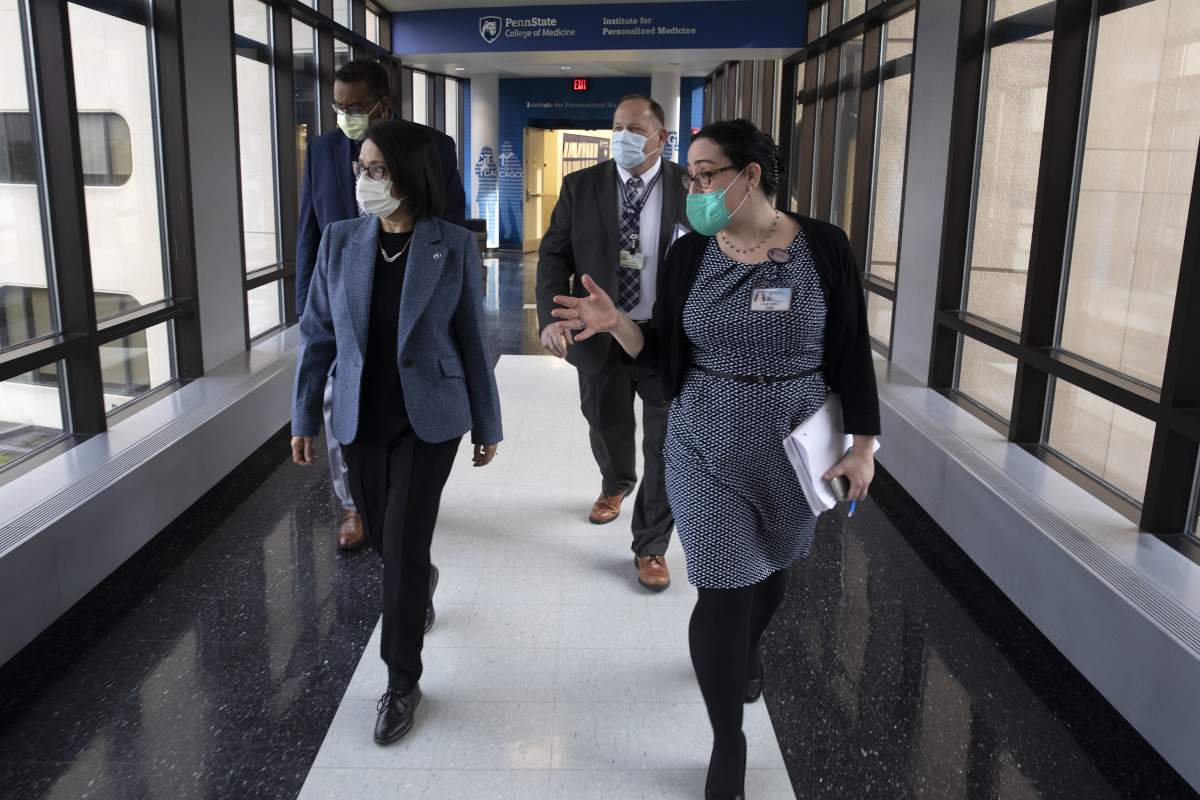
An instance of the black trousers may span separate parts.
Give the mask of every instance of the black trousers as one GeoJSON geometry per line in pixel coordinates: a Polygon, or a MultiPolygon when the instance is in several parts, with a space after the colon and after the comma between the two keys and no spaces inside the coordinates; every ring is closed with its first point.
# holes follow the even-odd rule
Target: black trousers
{"type": "Polygon", "coordinates": [[[645,367],[626,365],[621,362],[619,345],[614,341],[604,366],[595,374],[579,373],[582,412],[589,425],[591,449],[602,474],[602,491],[608,495],[632,492],[638,485],[636,466],[636,421],[633,398],[640,396],[643,402],[643,436],[642,445],[645,473],[635,500],[632,519],[633,551],[638,556],[665,555],[674,522],[666,494],[664,452],[669,405],[664,396],[661,380],[656,372],[645,367]]]}
{"type": "Polygon", "coordinates": [[[354,441],[343,447],[351,491],[371,545],[384,561],[381,657],[388,667],[390,688],[408,692],[421,678],[425,616],[431,573],[430,549],[443,489],[450,473],[461,437],[442,443],[429,443],[417,438],[406,415],[360,414],[360,429],[354,441]]]}

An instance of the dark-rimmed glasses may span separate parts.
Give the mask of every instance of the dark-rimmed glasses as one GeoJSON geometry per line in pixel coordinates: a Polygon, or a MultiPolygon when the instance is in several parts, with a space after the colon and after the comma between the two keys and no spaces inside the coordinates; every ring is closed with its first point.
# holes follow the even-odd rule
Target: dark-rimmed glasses
{"type": "Polygon", "coordinates": [[[331,105],[336,114],[354,117],[369,116],[382,101],[382,98],[377,101],[368,109],[358,106],[344,107],[334,101],[331,105]]]}
{"type": "Polygon", "coordinates": [[[356,180],[365,172],[373,179],[377,180],[381,180],[388,177],[388,170],[386,165],[375,163],[368,165],[364,165],[358,161],[352,162],[353,173],[356,180]]]}
{"type": "Polygon", "coordinates": [[[736,168],[732,165],[714,170],[702,170],[694,175],[688,174],[681,176],[681,182],[686,192],[690,190],[691,186],[694,182],[700,189],[705,190],[710,187],[713,176],[722,172],[736,168]]]}

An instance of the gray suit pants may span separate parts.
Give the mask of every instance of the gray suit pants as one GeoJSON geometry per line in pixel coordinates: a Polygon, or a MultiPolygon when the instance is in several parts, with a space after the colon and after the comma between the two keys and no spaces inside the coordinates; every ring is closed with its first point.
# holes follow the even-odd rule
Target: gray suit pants
{"type": "Polygon", "coordinates": [[[343,454],[341,445],[331,434],[331,421],[333,390],[333,379],[329,378],[326,382],[323,403],[323,413],[330,470],[334,491],[342,505],[343,510],[350,511],[356,510],[355,502],[348,487],[347,478],[347,467],[343,454]]]}
{"type": "Polygon", "coordinates": [[[665,490],[664,442],[666,434],[669,404],[665,401],[660,377],[655,371],[642,367],[623,364],[620,359],[619,346],[614,342],[608,358],[600,371],[594,375],[579,371],[582,412],[589,424],[591,448],[602,475],[602,491],[608,495],[632,492],[637,486],[635,394],[643,400],[643,440],[644,476],[635,498],[632,521],[633,551],[637,556],[665,555],[674,521],[665,490]]]}

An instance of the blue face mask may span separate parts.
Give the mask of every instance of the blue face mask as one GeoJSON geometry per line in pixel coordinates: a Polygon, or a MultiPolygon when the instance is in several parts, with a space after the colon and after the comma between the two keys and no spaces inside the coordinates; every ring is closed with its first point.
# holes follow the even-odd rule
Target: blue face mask
{"type": "Polygon", "coordinates": [[[613,131],[611,145],[612,155],[615,161],[622,167],[626,169],[635,169],[661,148],[657,149],[649,154],[642,152],[649,138],[627,130],[613,131]]]}
{"type": "MultiPolygon", "coordinates": [[[[744,203],[749,196],[749,192],[732,212],[728,210],[725,204],[725,198],[728,188],[714,192],[687,195],[687,216],[693,230],[705,236],[712,236],[727,227],[733,215],[744,203]]],[[[744,170],[743,168],[729,188],[733,186],[744,170]]]]}

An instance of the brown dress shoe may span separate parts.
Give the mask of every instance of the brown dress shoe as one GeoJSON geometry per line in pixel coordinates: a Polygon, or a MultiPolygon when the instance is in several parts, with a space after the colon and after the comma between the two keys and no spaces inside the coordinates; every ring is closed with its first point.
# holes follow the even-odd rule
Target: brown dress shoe
{"type": "Polygon", "coordinates": [[[661,591],[667,589],[670,584],[670,573],[663,556],[653,555],[645,557],[635,557],[635,561],[638,567],[638,581],[643,587],[655,591],[661,591]]]}
{"type": "Polygon", "coordinates": [[[352,510],[346,510],[344,519],[338,531],[337,542],[339,548],[345,550],[355,549],[365,544],[365,537],[359,512],[352,510]]]}
{"type": "Polygon", "coordinates": [[[602,493],[594,505],[589,516],[589,521],[594,524],[605,524],[612,521],[618,517],[622,500],[625,494],[624,492],[611,496],[602,493]]]}

